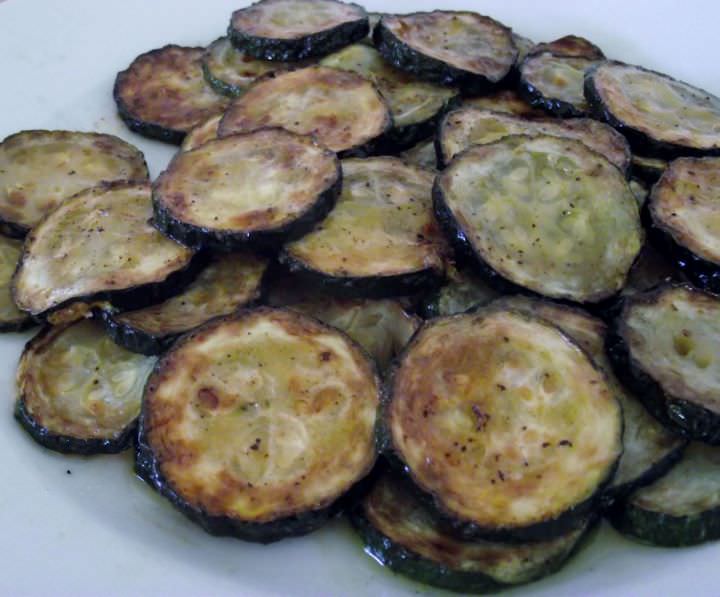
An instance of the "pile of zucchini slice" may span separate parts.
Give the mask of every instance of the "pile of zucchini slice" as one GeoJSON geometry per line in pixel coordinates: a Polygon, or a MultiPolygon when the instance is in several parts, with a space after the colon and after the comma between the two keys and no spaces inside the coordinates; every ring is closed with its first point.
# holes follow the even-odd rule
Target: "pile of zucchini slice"
{"type": "Polygon", "coordinates": [[[138,56],[116,78],[113,94],[120,117],[132,132],[180,146],[173,159],[153,182],[141,151],[111,134],[66,131],[20,131],[0,143],[0,332],[15,332],[40,323],[44,327],[24,348],[17,371],[16,419],[40,445],[59,452],[92,455],[134,448],[136,471],[150,486],[209,533],[264,543],[309,533],[344,512],[377,562],[421,582],[456,591],[482,593],[532,581],[557,571],[580,548],[603,516],[621,533],[648,543],[676,547],[720,538],[720,109],[720,98],[669,76],[613,60],[588,39],[570,35],[538,45],[490,17],[463,10],[370,15],[360,6],[333,0],[261,0],[232,14],[227,32],[205,47],[165,46],[138,56]]]}

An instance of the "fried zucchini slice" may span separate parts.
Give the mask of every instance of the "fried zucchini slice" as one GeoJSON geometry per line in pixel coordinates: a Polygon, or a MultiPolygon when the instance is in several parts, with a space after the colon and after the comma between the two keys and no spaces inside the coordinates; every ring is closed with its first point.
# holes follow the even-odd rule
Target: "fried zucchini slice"
{"type": "Polygon", "coordinates": [[[615,320],[607,342],[608,350],[618,377],[642,399],[649,410],[667,426],[688,438],[713,444],[720,444],[720,341],[720,299],[688,286],[674,286],[666,285],[644,294],[636,294],[626,299],[619,317],[615,320]]]}
{"type": "Polygon", "coordinates": [[[696,286],[716,293],[720,292],[720,157],[714,158],[680,158],[673,161],[653,188],[648,205],[651,224],[649,237],[655,244],[685,275],[696,286]]]}
{"type": "Polygon", "coordinates": [[[332,152],[315,144],[310,137],[297,135],[280,129],[263,129],[252,133],[237,135],[208,142],[193,150],[177,154],[153,185],[154,224],[165,234],[189,246],[229,251],[247,248],[275,246],[288,239],[296,238],[306,233],[332,209],[340,190],[341,182],[340,162],[332,152]]]}
{"type": "Polygon", "coordinates": [[[454,267],[448,267],[448,283],[425,297],[422,301],[420,307],[420,312],[423,317],[428,318],[452,315],[464,312],[474,307],[483,306],[499,297],[500,293],[491,286],[484,280],[467,269],[459,270],[454,267]]]}
{"type": "Polygon", "coordinates": [[[64,131],[28,130],[11,135],[0,142],[0,230],[6,235],[21,238],[45,216],[64,200],[81,191],[104,182],[120,180],[147,180],[149,175],[144,157],[141,151],[117,137],[106,134],[64,131]]]}
{"type": "Polygon", "coordinates": [[[217,139],[218,127],[223,114],[218,114],[210,118],[204,122],[191,129],[182,142],[181,147],[181,151],[189,151],[198,147],[210,141],[217,139]]]}
{"type": "Polygon", "coordinates": [[[120,306],[146,305],[176,291],[190,280],[195,264],[192,251],[160,234],[150,223],[152,213],[150,183],[121,183],[105,184],[82,192],[65,201],[32,230],[25,241],[24,250],[13,280],[13,296],[18,307],[32,315],[39,316],[80,301],[109,300],[120,306]]]}
{"type": "Polygon", "coordinates": [[[666,75],[635,66],[616,62],[605,62],[588,72],[584,82],[585,95],[592,114],[597,118],[606,122],[624,134],[635,151],[647,156],[672,158],[677,156],[698,155],[720,155],[720,98],[704,90],[674,79],[666,75]]]}
{"type": "Polygon", "coordinates": [[[654,184],[661,176],[668,166],[668,162],[658,158],[650,158],[633,154],[631,161],[631,168],[632,176],[650,185],[654,184]]]}
{"type": "Polygon", "coordinates": [[[456,86],[467,92],[480,93],[490,90],[507,76],[515,61],[518,52],[513,42],[511,30],[493,19],[473,12],[449,11],[435,11],[400,15],[384,15],[374,30],[374,43],[385,59],[396,67],[428,81],[444,85],[456,86]]]}
{"type": "Polygon", "coordinates": [[[120,117],[131,130],[144,136],[179,145],[190,130],[210,117],[223,111],[227,105],[228,99],[216,93],[207,83],[203,75],[202,58],[206,48],[168,45],[161,48],[142,54],[135,59],[126,70],[120,72],[115,81],[113,94],[120,117]]]}
{"type": "Polygon", "coordinates": [[[181,511],[212,534],[232,535],[251,541],[267,542],[310,532],[325,522],[339,507],[338,499],[369,472],[376,458],[375,427],[380,399],[380,382],[364,350],[338,330],[300,313],[281,309],[258,308],[215,320],[184,336],[161,359],[147,383],[143,399],[136,464],[137,473],[181,511]]]}
{"type": "Polygon", "coordinates": [[[114,453],[129,447],[139,412],[144,384],[155,363],[155,358],[134,354],[116,345],[105,334],[101,325],[93,320],[83,320],[64,326],[46,327],[27,344],[20,359],[17,372],[18,397],[15,407],[15,418],[39,444],[56,451],[81,454],[114,453]]]}
{"type": "Polygon", "coordinates": [[[463,98],[462,107],[476,108],[483,110],[487,110],[529,118],[545,117],[546,113],[542,110],[534,108],[529,104],[514,90],[503,89],[490,94],[474,97],[463,98]]]}
{"type": "Polygon", "coordinates": [[[591,149],[602,155],[622,172],[627,175],[630,162],[630,150],[627,142],[622,135],[610,127],[591,119],[530,119],[510,114],[501,114],[488,110],[473,108],[461,108],[446,115],[441,121],[437,136],[438,158],[440,164],[446,164],[456,155],[472,145],[487,144],[511,135],[522,135],[533,136],[546,135],[578,140],[591,149]]]}
{"type": "Polygon", "coordinates": [[[436,215],[448,238],[454,242],[458,256],[470,262],[490,281],[502,288],[521,288],[550,297],[578,302],[597,302],[612,296],[623,287],[626,277],[642,246],[643,234],[636,200],[623,176],[616,167],[578,141],[544,136],[516,136],[506,138],[493,144],[473,147],[458,155],[436,179],[433,191],[436,215]]]}
{"type": "Polygon", "coordinates": [[[323,145],[342,156],[363,155],[374,151],[374,142],[392,127],[392,119],[388,105],[373,84],[365,78],[354,73],[321,66],[316,66],[283,73],[274,73],[255,83],[240,97],[233,101],[220,122],[219,131],[220,137],[250,132],[269,126],[281,127],[298,134],[311,134],[323,145]]]}
{"type": "Polygon", "coordinates": [[[615,475],[606,490],[606,501],[610,502],[656,480],[667,472],[679,459],[687,442],[668,430],[647,411],[640,400],[617,380],[604,350],[606,327],[604,322],[579,309],[541,300],[517,295],[496,300],[492,305],[517,310],[540,317],[557,326],[581,347],[604,373],[613,392],[622,407],[623,419],[623,451],[615,475]]]}
{"type": "Polygon", "coordinates": [[[320,65],[354,72],[370,80],[388,102],[393,121],[393,128],[385,134],[383,149],[389,152],[405,149],[417,142],[434,134],[438,119],[458,92],[454,89],[422,81],[407,73],[399,70],[387,63],[376,49],[362,44],[354,44],[324,58],[320,61],[320,65]]]}
{"type": "Polygon", "coordinates": [[[430,173],[408,165],[395,157],[342,160],[343,186],[336,207],[311,233],[285,246],[279,258],[291,272],[307,279],[316,281],[328,290],[343,294],[378,298],[412,293],[434,285],[443,277],[443,255],[445,245],[433,217],[431,193],[433,177],[430,173]]]}
{"type": "Polygon", "coordinates": [[[416,485],[460,537],[526,541],[554,538],[572,529],[595,507],[605,485],[610,481],[622,452],[622,412],[606,378],[575,343],[548,322],[516,311],[489,308],[475,312],[428,321],[414,337],[394,371],[386,417],[390,454],[399,460],[416,485]]]}
{"type": "Polygon", "coordinates": [[[534,107],[542,109],[554,116],[563,117],[583,117],[588,115],[588,108],[583,89],[585,71],[598,64],[598,60],[571,56],[559,56],[546,51],[529,55],[520,67],[520,81],[519,90],[524,99],[534,107]]]}
{"type": "Polygon", "coordinates": [[[436,172],[436,152],[433,138],[428,140],[422,141],[400,154],[400,158],[409,164],[431,172],[436,172]]]}
{"type": "Polygon", "coordinates": [[[31,316],[24,312],[19,310],[14,301],[12,294],[12,277],[15,271],[22,252],[22,241],[0,236],[0,332],[17,332],[32,326],[35,322],[31,316]]]}
{"type": "Polygon", "coordinates": [[[603,60],[605,56],[602,50],[596,45],[585,38],[574,35],[566,35],[550,42],[541,43],[532,48],[532,53],[550,52],[556,56],[581,57],[591,60],[603,60]]]}
{"type": "Polygon", "coordinates": [[[197,327],[215,317],[229,314],[242,307],[257,301],[260,297],[262,280],[268,265],[267,260],[250,254],[217,254],[192,283],[181,293],[161,303],[137,310],[121,312],[103,309],[100,313],[107,331],[113,340],[128,350],[144,354],[158,354],[168,347],[179,335],[197,327]]]}
{"type": "Polygon", "coordinates": [[[369,34],[368,14],[359,5],[330,0],[262,0],[247,7],[235,11],[232,15],[228,31],[228,35],[234,46],[249,55],[261,60],[284,61],[296,61],[325,55],[353,42],[361,40],[369,34]]]}
{"type": "Polygon", "coordinates": [[[613,525],[621,532],[647,543],[671,547],[694,545],[708,541],[720,539],[720,448],[707,446],[699,443],[692,443],[686,450],[682,459],[668,474],[649,486],[639,490],[615,508],[610,519],[613,525]]]}

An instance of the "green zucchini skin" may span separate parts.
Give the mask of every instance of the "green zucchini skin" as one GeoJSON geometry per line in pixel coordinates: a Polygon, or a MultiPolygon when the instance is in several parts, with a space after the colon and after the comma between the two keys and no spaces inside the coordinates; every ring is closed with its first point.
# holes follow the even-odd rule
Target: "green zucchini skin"
{"type": "Polygon", "coordinates": [[[106,309],[94,309],[93,316],[99,319],[102,323],[106,332],[114,342],[133,352],[146,355],[155,355],[164,352],[174,341],[178,335],[157,336],[118,321],[113,317],[113,313],[106,309]]]}
{"type": "Polygon", "coordinates": [[[553,116],[561,118],[586,118],[589,114],[570,103],[557,98],[547,97],[535,86],[520,75],[518,85],[518,91],[522,99],[526,101],[532,108],[540,109],[553,116]]]}
{"type": "Polygon", "coordinates": [[[137,133],[145,137],[173,145],[180,145],[186,136],[186,132],[174,129],[164,127],[158,124],[147,122],[133,115],[121,99],[119,93],[119,85],[117,80],[112,94],[117,105],[117,111],[119,116],[130,131],[137,133]]]}

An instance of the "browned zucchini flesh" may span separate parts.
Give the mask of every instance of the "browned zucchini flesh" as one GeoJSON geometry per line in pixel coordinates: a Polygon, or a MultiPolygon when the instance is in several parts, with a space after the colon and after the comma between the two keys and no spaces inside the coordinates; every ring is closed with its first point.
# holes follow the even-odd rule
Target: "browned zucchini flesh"
{"type": "Polygon", "coordinates": [[[514,90],[503,89],[490,94],[473,97],[463,98],[462,107],[468,107],[515,115],[529,118],[546,117],[546,113],[542,110],[534,108],[527,102],[514,90]]]}
{"type": "Polygon", "coordinates": [[[574,35],[567,35],[549,42],[541,43],[532,48],[532,53],[550,52],[557,56],[582,57],[591,60],[601,60],[605,58],[603,51],[596,45],[585,38],[574,35]]]}
{"type": "Polygon", "coordinates": [[[211,117],[207,120],[191,129],[182,142],[181,147],[181,151],[189,151],[217,138],[218,127],[223,114],[218,114],[211,117]]]}

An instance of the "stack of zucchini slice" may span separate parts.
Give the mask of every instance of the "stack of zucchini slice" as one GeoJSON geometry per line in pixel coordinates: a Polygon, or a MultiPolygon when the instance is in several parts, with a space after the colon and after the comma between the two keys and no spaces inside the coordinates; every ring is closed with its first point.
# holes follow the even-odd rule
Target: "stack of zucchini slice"
{"type": "Polygon", "coordinates": [[[57,451],[89,455],[135,448],[136,471],[150,486],[208,532],[265,543],[310,532],[344,511],[376,560],[421,582],[457,591],[486,592],[535,580],[556,571],[577,551],[602,515],[624,534],[659,545],[687,545],[720,538],[720,134],[720,98],[663,74],[608,59],[590,40],[571,35],[538,45],[489,17],[465,10],[369,15],[362,7],[336,0],[263,0],[233,12],[227,32],[204,48],[169,45],[140,55],[117,77],[113,91],[119,115],[132,132],[181,146],[162,173],[152,183],[141,151],[112,135],[63,131],[21,131],[0,144],[0,331],[17,331],[39,322],[45,326],[25,347],[18,366],[15,417],[39,444],[57,451]]]}

